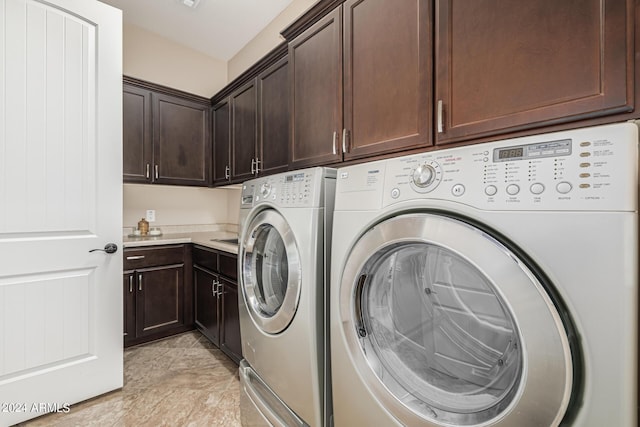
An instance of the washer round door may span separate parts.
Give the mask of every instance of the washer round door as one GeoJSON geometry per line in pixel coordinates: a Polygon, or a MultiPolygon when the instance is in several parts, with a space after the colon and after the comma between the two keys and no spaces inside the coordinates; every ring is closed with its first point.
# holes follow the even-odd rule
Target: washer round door
{"type": "Polygon", "coordinates": [[[572,393],[573,377],[572,354],[563,322],[547,292],[529,268],[509,249],[488,234],[462,221],[441,215],[424,213],[401,215],[382,222],[365,233],[354,246],[346,261],[339,289],[339,320],[356,369],[375,398],[403,424],[439,426],[466,425],[558,425],[566,412],[572,393]]]}
{"type": "Polygon", "coordinates": [[[248,233],[242,243],[241,256],[243,261],[242,282],[242,294],[249,313],[255,324],[266,333],[275,334],[284,331],[294,318],[299,303],[300,291],[300,269],[299,254],[292,231],[283,217],[276,210],[268,209],[258,213],[249,224],[248,233]]]}

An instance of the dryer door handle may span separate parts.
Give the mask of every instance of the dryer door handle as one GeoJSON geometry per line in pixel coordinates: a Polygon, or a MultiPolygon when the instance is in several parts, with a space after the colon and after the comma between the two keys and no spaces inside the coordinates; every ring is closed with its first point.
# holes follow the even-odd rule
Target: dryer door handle
{"type": "Polygon", "coordinates": [[[358,279],[356,286],[355,295],[355,305],[356,317],[355,321],[357,328],[358,335],[362,338],[366,337],[367,332],[364,326],[365,325],[362,310],[362,294],[363,290],[367,277],[364,273],[358,279]]]}

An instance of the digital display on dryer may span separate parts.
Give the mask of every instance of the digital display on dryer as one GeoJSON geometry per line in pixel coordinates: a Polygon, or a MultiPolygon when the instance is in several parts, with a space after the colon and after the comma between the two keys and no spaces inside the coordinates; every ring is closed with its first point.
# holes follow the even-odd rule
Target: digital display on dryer
{"type": "Polygon", "coordinates": [[[506,149],[502,149],[498,151],[498,159],[500,160],[518,158],[522,158],[524,153],[524,151],[523,147],[511,147],[506,149]]]}

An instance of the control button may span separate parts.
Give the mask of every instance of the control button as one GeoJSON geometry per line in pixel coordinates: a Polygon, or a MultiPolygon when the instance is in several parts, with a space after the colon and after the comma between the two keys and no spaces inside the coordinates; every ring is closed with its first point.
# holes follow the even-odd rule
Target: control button
{"type": "Polygon", "coordinates": [[[570,153],[570,150],[568,148],[564,148],[562,149],[558,149],[556,150],[556,154],[566,154],[570,153]]]}
{"type": "Polygon", "coordinates": [[[591,156],[591,153],[589,152],[582,152],[581,154],[580,152],[580,157],[587,157],[591,156]]]}
{"type": "Polygon", "coordinates": [[[296,198],[296,194],[293,194],[292,197],[293,200],[297,199],[296,198]]]}
{"type": "Polygon", "coordinates": [[[400,190],[398,188],[394,188],[391,190],[391,194],[390,194],[393,199],[397,199],[400,195],[400,190]]]}
{"type": "Polygon", "coordinates": [[[542,155],[548,156],[550,155],[554,155],[555,153],[555,151],[553,150],[544,150],[543,152],[542,150],[542,155]]]}
{"type": "Polygon", "coordinates": [[[422,164],[415,169],[412,176],[413,183],[417,186],[422,188],[426,187],[433,182],[436,173],[434,168],[430,165],[426,164],[422,164]]]}
{"type": "Polygon", "coordinates": [[[484,162],[488,162],[489,159],[486,157],[484,157],[483,160],[484,162]]]}
{"type": "Polygon", "coordinates": [[[579,187],[584,189],[592,187],[591,186],[590,184],[582,183],[584,184],[580,184],[579,187]]]}
{"type": "Polygon", "coordinates": [[[486,195],[490,196],[494,196],[497,192],[497,187],[493,185],[490,185],[486,187],[484,191],[486,195]]]}
{"type": "Polygon", "coordinates": [[[592,175],[589,173],[581,173],[579,176],[582,178],[588,178],[592,175]]]}
{"type": "Polygon", "coordinates": [[[565,181],[558,183],[556,187],[557,191],[562,194],[566,194],[570,192],[572,189],[572,185],[568,182],[565,181]]]}
{"type": "Polygon", "coordinates": [[[452,193],[454,196],[458,196],[458,197],[463,195],[465,191],[465,189],[464,185],[460,184],[455,184],[452,188],[452,193]]]}
{"type": "Polygon", "coordinates": [[[539,183],[535,183],[531,185],[530,189],[531,193],[538,195],[542,193],[543,192],[545,188],[543,184],[539,183]]]}
{"type": "Polygon", "coordinates": [[[508,194],[513,196],[514,195],[518,194],[520,190],[520,188],[518,185],[514,184],[511,184],[506,187],[506,191],[508,194]]]}
{"type": "Polygon", "coordinates": [[[486,156],[490,155],[489,154],[489,151],[484,151],[483,155],[484,154],[486,156]]]}
{"type": "Polygon", "coordinates": [[[591,142],[587,141],[583,142],[581,142],[580,145],[582,147],[587,147],[591,145],[591,142]]]}
{"type": "Polygon", "coordinates": [[[589,163],[580,163],[579,167],[580,166],[582,168],[590,167],[592,165],[589,163]]]}
{"type": "Polygon", "coordinates": [[[273,194],[272,197],[273,200],[276,200],[276,194],[273,194]]]}

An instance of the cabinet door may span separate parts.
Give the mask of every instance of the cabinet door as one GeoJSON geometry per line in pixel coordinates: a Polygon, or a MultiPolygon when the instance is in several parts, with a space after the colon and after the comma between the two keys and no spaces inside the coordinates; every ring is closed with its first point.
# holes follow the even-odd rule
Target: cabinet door
{"type": "Polygon", "coordinates": [[[181,264],[177,266],[159,267],[137,270],[136,321],[136,329],[138,337],[152,334],[176,327],[184,325],[184,309],[183,304],[184,282],[184,268],[181,264]]]}
{"type": "Polygon", "coordinates": [[[151,183],[152,154],[151,101],[151,91],[129,85],[124,83],[123,88],[123,178],[125,182],[142,183],[151,183]]]}
{"type": "Polygon", "coordinates": [[[223,292],[222,297],[222,324],[220,342],[220,348],[230,357],[238,363],[242,358],[242,345],[240,331],[238,300],[238,293],[237,284],[231,282],[221,278],[223,292]]]}
{"type": "Polygon", "coordinates": [[[207,186],[209,182],[210,156],[209,125],[209,106],[168,95],[160,94],[153,94],[154,152],[154,182],[161,184],[196,185],[207,186]]]}
{"type": "Polygon", "coordinates": [[[341,20],[342,8],[338,7],[333,11],[297,37],[289,44],[290,92],[292,113],[290,152],[291,167],[296,168],[340,162],[342,158],[342,152],[339,141],[342,131],[342,29],[341,20]]]}
{"type": "Polygon", "coordinates": [[[213,152],[213,185],[225,185],[229,183],[231,175],[230,150],[231,138],[230,123],[230,103],[228,98],[215,105],[212,109],[213,152]]]}
{"type": "Polygon", "coordinates": [[[286,171],[288,167],[289,143],[289,95],[288,56],[281,59],[264,71],[257,77],[258,97],[258,152],[260,175],[266,175],[286,171]]]}
{"type": "Polygon", "coordinates": [[[194,266],[194,281],[195,303],[195,323],[197,328],[213,343],[218,347],[220,343],[219,336],[219,319],[218,276],[211,273],[203,269],[198,266],[194,266]]]}
{"type": "Polygon", "coordinates": [[[437,143],[446,143],[483,136],[571,121],[632,110],[633,68],[633,1],[595,0],[571,1],[541,0],[530,2],[517,2],[505,0],[438,0],[436,8],[436,57],[437,143]]]}
{"type": "Polygon", "coordinates": [[[255,174],[255,170],[257,126],[257,92],[255,78],[230,95],[231,109],[231,156],[232,182],[241,182],[253,177],[255,174]]]}
{"type": "Polygon", "coordinates": [[[345,152],[344,159],[352,159],[427,145],[431,142],[429,135],[431,87],[432,76],[431,67],[431,16],[430,3],[426,0],[349,0],[344,3],[344,130],[343,135],[345,152]]]}
{"type": "Polygon", "coordinates": [[[135,298],[136,288],[136,281],[134,272],[125,272],[123,276],[123,312],[124,320],[123,325],[124,329],[123,332],[125,345],[130,341],[136,338],[136,326],[135,322],[136,316],[135,298]]]}

